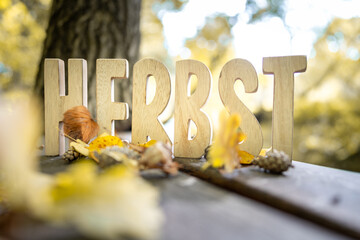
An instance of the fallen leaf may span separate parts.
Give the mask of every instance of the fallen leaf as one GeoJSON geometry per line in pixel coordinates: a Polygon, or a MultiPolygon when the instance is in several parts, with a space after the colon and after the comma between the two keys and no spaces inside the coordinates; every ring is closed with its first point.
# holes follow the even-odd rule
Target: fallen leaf
{"type": "Polygon", "coordinates": [[[75,151],[76,151],[81,154],[88,157],[89,156],[89,152],[88,147],[89,145],[83,142],[79,139],[78,139],[74,142],[75,141],[71,142],[70,143],[70,147],[73,147],[75,151]]]}
{"type": "Polygon", "coordinates": [[[89,111],[85,106],[77,106],[67,110],[64,114],[63,122],[64,124],[64,133],[74,139],[79,139],[87,143],[94,137],[96,136],[99,130],[98,124],[93,120],[89,111]]]}
{"type": "Polygon", "coordinates": [[[173,175],[176,175],[178,171],[179,164],[178,163],[173,161],[172,157],[172,153],[171,146],[169,143],[158,142],[153,145],[147,148],[143,154],[140,160],[140,166],[145,169],[158,168],[162,170],[166,173],[173,175]]]}
{"type": "Polygon", "coordinates": [[[89,156],[97,162],[99,162],[99,161],[95,155],[94,152],[100,152],[106,148],[106,147],[113,146],[117,146],[122,147],[125,145],[124,144],[120,138],[115,136],[112,136],[106,133],[103,133],[103,134],[99,136],[90,143],[88,148],[89,152],[89,156]]]}

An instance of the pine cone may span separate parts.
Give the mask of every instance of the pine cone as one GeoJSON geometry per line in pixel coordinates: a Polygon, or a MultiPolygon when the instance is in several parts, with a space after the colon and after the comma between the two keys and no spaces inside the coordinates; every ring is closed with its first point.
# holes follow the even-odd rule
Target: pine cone
{"type": "Polygon", "coordinates": [[[81,154],[73,149],[74,148],[71,148],[69,149],[63,154],[62,159],[67,162],[69,163],[79,158],[81,154]]]}
{"type": "Polygon", "coordinates": [[[289,167],[293,167],[291,164],[291,160],[288,155],[281,151],[274,149],[273,152],[268,152],[267,151],[266,156],[259,156],[255,159],[254,159],[252,163],[270,172],[275,173],[281,173],[284,171],[288,170],[289,167]]]}

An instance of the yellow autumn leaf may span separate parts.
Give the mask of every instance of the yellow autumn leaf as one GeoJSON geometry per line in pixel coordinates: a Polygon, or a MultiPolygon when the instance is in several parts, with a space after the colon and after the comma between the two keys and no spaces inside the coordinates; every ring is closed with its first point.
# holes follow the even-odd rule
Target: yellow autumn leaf
{"type": "Polygon", "coordinates": [[[148,147],[155,145],[157,142],[156,140],[151,140],[147,142],[142,144],[138,144],[139,146],[147,148],[148,147]]]}
{"type": "Polygon", "coordinates": [[[239,131],[238,136],[238,142],[241,143],[242,143],[246,140],[247,136],[246,137],[245,133],[243,133],[240,127],[236,130],[239,131]]]}
{"type": "Polygon", "coordinates": [[[52,184],[48,187],[49,205],[49,220],[57,222],[62,222],[67,221],[82,232],[94,238],[109,239],[116,239],[124,233],[128,234],[134,238],[147,239],[151,237],[155,237],[160,228],[163,217],[158,204],[158,193],[156,189],[128,168],[124,166],[120,165],[113,166],[100,172],[95,164],[89,161],[74,163],[65,172],[61,172],[55,175],[52,184]]]}
{"type": "Polygon", "coordinates": [[[245,151],[240,150],[239,152],[238,150],[238,154],[240,159],[240,163],[243,164],[251,164],[253,159],[254,159],[254,156],[251,154],[245,151]]]}
{"type": "Polygon", "coordinates": [[[89,156],[98,162],[98,159],[95,157],[94,152],[100,152],[106,148],[106,147],[115,146],[124,147],[124,144],[120,138],[115,136],[112,136],[106,133],[103,133],[95,139],[90,143],[88,148],[89,152],[89,156]]]}
{"type": "Polygon", "coordinates": [[[70,145],[71,148],[72,146],[75,150],[76,151],[83,155],[88,157],[89,155],[89,153],[88,144],[87,144],[79,139],[78,138],[75,142],[71,142],[70,145]]]}
{"type": "Polygon", "coordinates": [[[240,149],[241,143],[246,140],[246,136],[240,128],[241,118],[240,114],[234,113],[229,116],[225,110],[219,116],[220,121],[220,125],[218,130],[215,134],[215,138],[213,143],[209,150],[208,157],[208,162],[203,165],[203,170],[210,166],[215,168],[219,168],[224,167],[226,172],[232,172],[236,168],[240,167],[240,163],[243,164],[249,164],[253,161],[254,156],[247,152],[240,149]]]}
{"type": "Polygon", "coordinates": [[[223,166],[224,164],[224,163],[220,158],[216,158],[214,159],[212,164],[214,168],[219,168],[223,166]]]}
{"type": "Polygon", "coordinates": [[[266,156],[266,153],[270,151],[271,150],[271,146],[270,148],[264,148],[260,151],[259,156],[266,156]]]}

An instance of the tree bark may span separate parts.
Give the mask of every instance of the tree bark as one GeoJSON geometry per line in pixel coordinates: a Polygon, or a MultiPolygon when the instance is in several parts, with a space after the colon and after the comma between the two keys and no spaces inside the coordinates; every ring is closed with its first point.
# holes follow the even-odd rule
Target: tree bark
{"type": "Polygon", "coordinates": [[[130,114],[130,119],[116,124],[117,130],[121,130],[130,129],[131,125],[132,93],[132,83],[131,76],[133,64],[136,62],[139,56],[140,34],[140,18],[141,0],[54,0],[52,5],[47,33],[34,89],[35,93],[43,99],[44,93],[44,58],[60,58],[66,62],[69,58],[83,58],[87,60],[88,68],[88,105],[89,109],[93,115],[97,112],[95,111],[96,71],[96,59],[101,58],[123,58],[129,60],[129,80],[124,80],[116,81],[115,91],[116,101],[125,102],[129,104],[130,114]]]}

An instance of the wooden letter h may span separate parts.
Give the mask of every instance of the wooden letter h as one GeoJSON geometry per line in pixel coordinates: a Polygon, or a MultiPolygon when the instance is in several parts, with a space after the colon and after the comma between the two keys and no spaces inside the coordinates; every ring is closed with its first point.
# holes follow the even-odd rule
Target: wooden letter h
{"type": "Polygon", "coordinates": [[[45,59],[44,87],[45,123],[45,154],[49,156],[60,155],[65,152],[65,140],[64,136],[59,134],[59,129],[62,130],[62,121],[64,112],[73,107],[81,105],[87,106],[87,62],[82,59],[68,59],[68,95],[65,95],[65,78],[64,61],[57,59],[45,59]]]}

